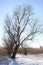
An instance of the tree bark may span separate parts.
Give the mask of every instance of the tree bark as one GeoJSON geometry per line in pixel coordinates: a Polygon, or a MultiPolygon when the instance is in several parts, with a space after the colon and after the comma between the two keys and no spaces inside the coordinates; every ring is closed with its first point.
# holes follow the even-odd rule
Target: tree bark
{"type": "Polygon", "coordinates": [[[16,46],[14,52],[13,50],[13,55],[11,56],[12,60],[14,58],[15,59],[19,46],[20,45],[16,46]]]}

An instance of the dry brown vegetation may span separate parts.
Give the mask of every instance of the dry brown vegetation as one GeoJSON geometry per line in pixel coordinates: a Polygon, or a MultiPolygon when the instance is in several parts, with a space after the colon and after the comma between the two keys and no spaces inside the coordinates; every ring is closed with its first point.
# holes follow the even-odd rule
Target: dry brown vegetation
{"type": "MultiPolygon", "coordinates": [[[[22,49],[19,49],[17,53],[24,54],[28,54],[26,53],[31,54],[39,54],[43,53],[43,49],[41,49],[35,48],[37,49],[33,48],[26,48],[22,49]]],[[[7,54],[7,50],[4,48],[0,48],[0,55],[6,55],[7,54]]]]}
{"type": "Polygon", "coordinates": [[[7,50],[4,48],[0,48],[0,55],[6,55],[7,54],[7,50]]]}
{"type": "Polygon", "coordinates": [[[43,49],[41,49],[35,48],[37,49],[33,48],[23,48],[25,49],[20,49],[19,48],[18,53],[27,54],[27,53],[30,54],[39,54],[43,53],[43,49]]]}

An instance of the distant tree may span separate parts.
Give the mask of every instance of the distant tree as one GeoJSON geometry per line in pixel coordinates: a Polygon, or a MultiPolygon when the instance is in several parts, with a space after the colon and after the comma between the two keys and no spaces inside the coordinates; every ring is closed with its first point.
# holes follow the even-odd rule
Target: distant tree
{"type": "Polygon", "coordinates": [[[11,57],[11,58],[15,58],[15,56],[19,47],[25,43],[27,43],[27,41],[31,40],[32,41],[35,35],[36,34],[41,32],[41,28],[39,24],[37,22],[37,18],[35,21],[34,17],[35,18],[33,15],[32,6],[28,5],[24,5],[23,7],[20,6],[14,11],[12,16],[8,16],[7,14],[5,21],[4,32],[4,36],[3,41],[4,39],[4,45],[7,49],[9,54],[11,57]]]}

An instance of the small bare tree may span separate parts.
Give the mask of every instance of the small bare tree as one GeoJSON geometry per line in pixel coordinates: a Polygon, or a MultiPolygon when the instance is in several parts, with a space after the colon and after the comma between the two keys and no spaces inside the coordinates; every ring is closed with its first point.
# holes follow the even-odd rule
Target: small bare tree
{"type": "Polygon", "coordinates": [[[33,39],[35,35],[35,34],[40,33],[41,27],[40,29],[40,25],[37,24],[37,20],[33,20],[33,14],[32,7],[30,5],[26,5],[22,7],[21,6],[18,8],[13,12],[13,16],[11,16],[11,17],[7,15],[5,22],[4,31],[5,29],[4,37],[4,41],[5,43],[4,44],[8,51],[8,52],[11,56],[11,58],[15,58],[15,56],[17,52],[17,51],[21,44],[22,46],[23,43],[27,43],[27,41],[32,40],[33,40],[33,39]]]}

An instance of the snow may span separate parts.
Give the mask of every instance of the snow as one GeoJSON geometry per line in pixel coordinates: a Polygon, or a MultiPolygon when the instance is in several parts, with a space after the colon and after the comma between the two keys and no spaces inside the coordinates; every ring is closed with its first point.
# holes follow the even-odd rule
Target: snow
{"type": "MultiPolygon", "coordinates": [[[[21,57],[17,58],[17,60],[16,60],[20,65],[43,65],[43,54],[40,55],[40,54],[39,55],[27,55],[26,57],[25,55],[19,55],[21,57]]],[[[18,56],[18,55],[17,55],[18,56]]]]}
{"type": "Polygon", "coordinates": [[[4,60],[0,61],[0,65],[43,65],[43,54],[39,54],[31,55],[32,54],[26,55],[24,55],[20,54],[22,55],[18,54],[17,53],[15,61],[13,58],[13,60],[7,57],[4,57],[4,60]]]}

